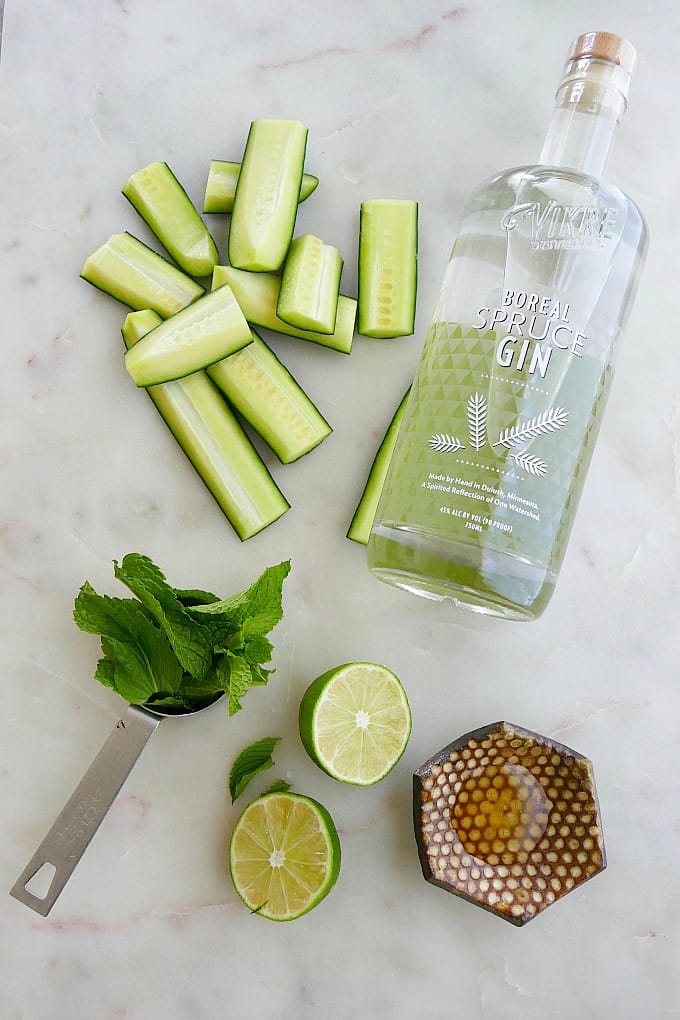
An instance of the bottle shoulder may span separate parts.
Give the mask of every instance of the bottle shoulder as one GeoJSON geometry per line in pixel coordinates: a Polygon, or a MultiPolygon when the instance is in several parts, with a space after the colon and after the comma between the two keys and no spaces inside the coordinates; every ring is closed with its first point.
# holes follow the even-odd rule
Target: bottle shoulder
{"type": "Polygon", "coordinates": [[[508,168],[485,179],[471,193],[469,203],[477,203],[486,196],[505,193],[509,199],[521,192],[530,192],[533,188],[538,189],[548,197],[554,190],[563,194],[568,193],[574,198],[581,192],[584,198],[589,195],[592,200],[604,201],[608,200],[620,206],[626,205],[646,228],[645,220],[639,208],[632,198],[616,185],[604,178],[596,178],[578,171],[562,167],[538,164],[527,164],[508,168]]]}
{"type": "Polygon", "coordinates": [[[462,225],[479,223],[480,217],[488,223],[495,218],[503,229],[513,228],[520,222],[531,223],[538,232],[561,225],[570,233],[584,228],[589,234],[594,230],[607,232],[615,221],[617,228],[615,233],[624,232],[629,243],[644,250],[647,243],[647,224],[638,206],[621,188],[605,179],[599,179],[580,172],[562,167],[545,165],[520,165],[502,171],[486,179],[471,194],[464,210],[462,225]]]}

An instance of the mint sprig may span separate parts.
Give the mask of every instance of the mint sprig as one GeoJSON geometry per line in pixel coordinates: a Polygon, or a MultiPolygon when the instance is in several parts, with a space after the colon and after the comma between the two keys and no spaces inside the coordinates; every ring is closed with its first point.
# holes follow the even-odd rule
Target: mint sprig
{"type": "Polygon", "coordinates": [[[130,702],[166,710],[193,710],[211,702],[219,693],[227,694],[230,715],[241,709],[241,700],[252,686],[265,684],[273,670],[267,667],[274,649],[266,634],[282,619],[282,586],[290,568],[289,560],[267,569],[248,589],[224,599],[200,589],[174,589],[167,581],[162,571],[145,555],[130,552],[119,564],[114,561],[114,575],[135,595],[131,600],[100,595],[85,581],[75,601],[74,620],[80,629],[100,636],[103,655],[98,664],[94,677],[130,702]]]}

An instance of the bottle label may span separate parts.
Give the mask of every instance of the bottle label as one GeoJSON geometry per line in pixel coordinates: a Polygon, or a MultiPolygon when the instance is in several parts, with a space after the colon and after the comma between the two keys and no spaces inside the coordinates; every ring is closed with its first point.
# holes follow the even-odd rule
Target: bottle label
{"type": "MultiPolygon", "coordinates": [[[[378,512],[382,523],[413,528],[479,547],[554,566],[561,560],[574,511],[594,446],[601,407],[606,398],[610,375],[604,359],[588,351],[588,339],[572,326],[569,306],[549,307],[539,295],[531,295],[541,307],[541,343],[506,327],[499,328],[499,309],[481,309],[476,326],[436,321],[430,328],[378,512]]],[[[507,291],[505,304],[511,307],[515,295],[507,291]]]]}
{"type": "Polygon", "coordinates": [[[534,200],[517,203],[502,216],[500,226],[507,231],[518,229],[525,235],[528,250],[533,252],[542,251],[570,251],[599,250],[605,248],[609,242],[620,233],[620,211],[616,206],[580,205],[563,205],[551,198],[542,202],[534,200]]]}

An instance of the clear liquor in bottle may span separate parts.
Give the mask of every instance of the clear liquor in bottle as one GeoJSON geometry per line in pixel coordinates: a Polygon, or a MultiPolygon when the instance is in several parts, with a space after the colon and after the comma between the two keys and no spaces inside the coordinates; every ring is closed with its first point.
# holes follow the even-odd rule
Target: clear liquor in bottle
{"type": "Polygon", "coordinates": [[[433,599],[449,598],[474,610],[511,619],[528,620],[539,617],[553,593],[597,435],[612,376],[615,348],[634,296],[646,248],[646,227],[638,208],[621,190],[601,179],[616,128],[624,109],[636,53],[630,43],[608,33],[589,33],[578,38],[569,53],[539,164],[511,169],[488,180],[470,197],[450,260],[382,494],[368,547],[368,566],[380,580],[433,599]]]}

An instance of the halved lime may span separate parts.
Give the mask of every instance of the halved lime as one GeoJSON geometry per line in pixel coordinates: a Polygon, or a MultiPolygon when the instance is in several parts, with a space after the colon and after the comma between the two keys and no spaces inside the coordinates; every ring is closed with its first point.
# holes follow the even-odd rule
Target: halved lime
{"type": "Polygon", "coordinates": [[[342,782],[365,786],[375,784],[390,772],[405,750],[411,731],[411,714],[406,694],[396,675],[383,665],[365,662],[355,662],[333,668],[316,679],[307,690],[300,705],[299,725],[302,742],[310,756],[327,774],[342,782]]]}
{"type": "Polygon", "coordinates": [[[307,913],[327,895],[339,875],[341,854],[337,832],[331,817],[324,807],[310,798],[287,792],[266,794],[250,803],[238,819],[230,843],[230,873],[236,892],[250,910],[275,921],[288,921],[307,913]]]}

